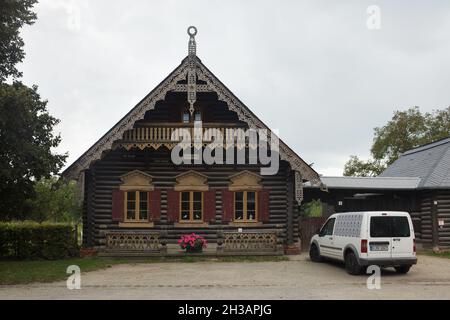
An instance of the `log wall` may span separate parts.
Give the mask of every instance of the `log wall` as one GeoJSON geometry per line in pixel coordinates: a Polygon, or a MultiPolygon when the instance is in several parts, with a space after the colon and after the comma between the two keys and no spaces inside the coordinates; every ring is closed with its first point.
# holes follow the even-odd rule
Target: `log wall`
{"type": "MultiPolygon", "coordinates": [[[[118,222],[112,221],[111,213],[112,207],[112,190],[119,188],[120,176],[132,170],[139,170],[150,174],[154,177],[153,181],[154,187],[161,190],[161,220],[155,223],[153,230],[166,232],[168,243],[175,243],[182,234],[195,232],[203,236],[210,242],[216,242],[218,230],[237,231],[237,227],[226,224],[221,221],[222,202],[220,190],[228,187],[230,176],[243,170],[248,170],[259,174],[259,167],[255,165],[216,165],[212,166],[200,165],[191,165],[175,166],[170,160],[170,151],[164,148],[157,150],[150,149],[129,151],[121,150],[110,151],[103,159],[98,161],[86,172],[85,187],[86,193],[83,218],[84,232],[83,243],[88,246],[93,246],[101,248],[105,245],[105,231],[120,230],[133,230],[128,228],[119,228],[118,222]],[[208,227],[198,228],[191,227],[175,228],[173,223],[167,223],[167,190],[173,188],[175,183],[175,176],[188,170],[194,170],[207,176],[210,190],[216,190],[216,215],[214,223],[210,223],[208,227]]],[[[243,228],[250,231],[258,230],[275,231],[279,233],[278,242],[283,245],[286,241],[287,227],[287,213],[288,195],[287,184],[289,165],[281,160],[279,174],[272,176],[262,176],[262,186],[270,190],[269,209],[270,217],[268,222],[259,227],[243,228]]],[[[296,239],[298,238],[298,215],[294,212],[292,236],[296,239]]]]}

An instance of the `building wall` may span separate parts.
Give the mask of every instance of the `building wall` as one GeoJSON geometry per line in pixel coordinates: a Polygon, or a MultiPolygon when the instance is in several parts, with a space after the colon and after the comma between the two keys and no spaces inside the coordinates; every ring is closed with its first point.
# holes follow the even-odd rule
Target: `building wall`
{"type": "MultiPolygon", "coordinates": [[[[111,213],[112,207],[112,190],[118,188],[121,181],[119,177],[132,170],[138,170],[151,174],[154,178],[153,183],[155,188],[161,189],[161,220],[157,222],[152,230],[167,230],[169,243],[176,243],[181,234],[195,232],[204,236],[209,241],[214,243],[217,239],[217,231],[222,230],[237,230],[237,228],[221,222],[222,201],[220,190],[228,187],[229,182],[228,177],[245,169],[259,174],[259,167],[255,165],[223,165],[205,166],[201,165],[181,166],[174,166],[170,160],[170,151],[163,149],[156,151],[152,149],[146,149],[142,151],[129,151],[119,150],[111,151],[101,160],[95,163],[87,173],[86,184],[85,188],[86,192],[83,221],[84,225],[84,234],[83,241],[86,246],[102,247],[105,243],[104,232],[110,230],[131,230],[118,227],[118,222],[112,221],[111,213]],[[205,228],[175,228],[172,223],[167,223],[167,190],[173,188],[175,183],[175,176],[188,170],[194,170],[207,176],[210,189],[216,189],[216,221],[205,228]]],[[[283,245],[286,241],[287,227],[287,211],[289,202],[288,195],[288,179],[289,165],[281,160],[279,174],[272,176],[262,176],[262,187],[270,189],[269,210],[270,217],[268,222],[257,228],[243,228],[247,230],[269,230],[279,232],[279,243],[283,245]]],[[[292,237],[298,239],[298,217],[294,216],[293,221],[292,237]]]]}

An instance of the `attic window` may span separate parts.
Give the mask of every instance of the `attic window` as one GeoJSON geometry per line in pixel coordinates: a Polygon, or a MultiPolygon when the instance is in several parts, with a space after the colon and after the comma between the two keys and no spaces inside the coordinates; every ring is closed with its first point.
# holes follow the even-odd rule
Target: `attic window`
{"type": "Polygon", "coordinates": [[[202,115],[200,111],[196,111],[194,114],[194,122],[201,122],[202,120],[202,115]]]}
{"type": "Polygon", "coordinates": [[[185,111],[186,112],[183,112],[182,122],[185,123],[189,123],[190,121],[190,117],[189,112],[185,111]]]}

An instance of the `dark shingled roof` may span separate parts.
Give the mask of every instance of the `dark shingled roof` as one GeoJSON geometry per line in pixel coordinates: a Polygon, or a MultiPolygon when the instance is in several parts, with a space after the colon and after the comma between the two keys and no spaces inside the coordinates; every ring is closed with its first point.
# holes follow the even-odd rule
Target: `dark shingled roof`
{"type": "Polygon", "coordinates": [[[450,137],[409,150],[404,153],[392,164],[384,171],[380,175],[379,177],[418,177],[421,179],[418,187],[419,189],[423,188],[428,189],[450,188],[450,137]]]}

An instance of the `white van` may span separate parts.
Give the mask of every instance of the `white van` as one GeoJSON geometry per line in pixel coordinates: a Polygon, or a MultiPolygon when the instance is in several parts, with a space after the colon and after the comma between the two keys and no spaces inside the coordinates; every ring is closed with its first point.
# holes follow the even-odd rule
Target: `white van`
{"type": "Polygon", "coordinates": [[[349,274],[361,274],[367,266],[373,265],[394,267],[398,273],[407,273],[413,264],[417,263],[415,240],[413,226],[410,216],[407,212],[394,212],[384,211],[382,212],[357,212],[339,213],[331,215],[318,233],[312,237],[310,244],[310,257],[313,262],[320,262],[324,257],[345,262],[345,268],[349,274]]]}

